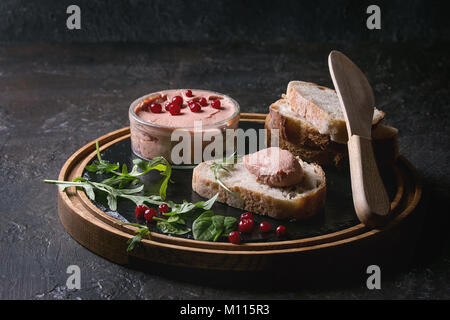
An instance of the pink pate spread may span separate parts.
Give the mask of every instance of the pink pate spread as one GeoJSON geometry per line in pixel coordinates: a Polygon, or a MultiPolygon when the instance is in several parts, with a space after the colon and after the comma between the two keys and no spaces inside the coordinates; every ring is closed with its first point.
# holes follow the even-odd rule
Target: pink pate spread
{"type": "Polygon", "coordinates": [[[266,148],[255,153],[244,156],[244,163],[248,171],[253,174],[258,182],[274,187],[285,187],[294,185],[299,183],[302,181],[304,174],[303,170],[298,160],[293,156],[291,152],[276,147],[266,148]]]}
{"type": "Polygon", "coordinates": [[[231,99],[225,96],[218,95],[213,92],[204,90],[192,90],[192,96],[187,98],[186,93],[187,89],[181,89],[177,90],[165,90],[147,98],[152,102],[162,104],[162,111],[159,113],[154,113],[147,109],[142,108],[141,104],[136,107],[135,112],[138,117],[147,122],[163,126],[176,128],[185,127],[190,127],[194,126],[194,121],[202,121],[203,126],[216,123],[231,117],[236,112],[236,105],[231,99]],[[172,100],[176,96],[180,96],[184,99],[180,114],[176,115],[172,115],[169,111],[165,110],[164,105],[172,100]],[[202,97],[206,98],[208,105],[202,106],[200,112],[192,112],[188,106],[188,101],[193,100],[197,101],[202,97]],[[211,102],[216,99],[220,99],[220,109],[211,108],[211,102]]]}

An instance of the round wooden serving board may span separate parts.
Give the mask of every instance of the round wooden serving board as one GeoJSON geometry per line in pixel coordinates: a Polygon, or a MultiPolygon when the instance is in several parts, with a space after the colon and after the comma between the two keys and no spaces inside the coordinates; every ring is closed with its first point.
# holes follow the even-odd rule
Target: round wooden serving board
{"type": "MultiPolygon", "coordinates": [[[[58,211],[61,222],[70,235],[81,244],[93,252],[119,264],[130,265],[155,262],[177,266],[217,270],[269,270],[288,265],[298,272],[316,272],[319,266],[329,268],[333,266],[344,266],[355,262],[376,264],[378,260],[403,257],[410,251],[412,240],[417,232],[408,221],[411,214],[417,206],[421,197],[421,185],[415,170],[405,158],[400,155],[393,169],[395,185],[395,189],[391,197],[391,208],[396,216],[384,229],[370,229],[359,223],[345,226],[328,233],[324,232],[315,236],[275,241],[252,242],[236,245],[225,242],[208,242],[172,236],[154,232],[131,252],[126,252],[127,240],[133,237],[136,227],[120,225],[118,218],[103,211],[86,197],[85,193],[72,187],[63,192],[58,189],[58,211]]],[[[84,174],[84,167],[96,157],[94,140],[77,151],[65,162],[58,179],[69,181],[84,174]]],[[[128,127],[110,133],[98,138],[101,153],[130,138],[130,132],[128,127]]],[[[266,114],[250,114],[242,113],[240,122],[249,124],[263,124],[266,114]]]]}

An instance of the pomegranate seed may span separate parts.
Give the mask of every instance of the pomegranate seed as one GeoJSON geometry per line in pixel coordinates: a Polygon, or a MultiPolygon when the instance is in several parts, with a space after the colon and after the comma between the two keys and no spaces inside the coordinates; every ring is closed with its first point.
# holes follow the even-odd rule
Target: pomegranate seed
{"type": "Polygon", "coordinates": [[[161,213],[167,213],[169,210],[169,208],[167,204],[161,204],[160,206],[159,204],[158,211],[161,213]]]}
{"type": "Polygon", "coordinates": [[[241,213],[240,220],[246,219],[249,219],[253,220],[253,214],[250,212],[246,212],[242,214],[241,213]]]}
{"type": "Polygon", "coordinates": [[[155,209],[151,208],[149,209],[144,212],[144,216],[145,220],[149,222],[149,221],[153,220],[153,217],[157,216],[157,213],[155,209]]]}
{"type": "Polygon", "coordinates": [[[186,96],[188,97],[192,97],[193,95],[192,91],[191,90],[187,90],[185,93],[186,96]]]}
{"type": "Polygon", "coordinates": [[[179,115],[181,112],[181,105],[175,104],[173,102],[169,108],[169,112],[172,114],[170,115],[179,115]]]}
{"type": "Polygon", "coordinates": [[[281,225],[277,227],[276,230],[276,234],[279,236],[281,236],[285,234],[286,232],[286,227],[282,225],[281,225]]]}
{"type": "Polygon", "coordinates": [[[194,102],[194,103],[189,104],[189,107],[191,111],[195,113],[201,111],[201,107],[199,103],[194,102]]]}
{"type": "Polygon", "coordinates": [[[135,210],[136,218],[140,219],[144,218],[144,215],[145,211],[149,209],[147,206],[143,205],[138,205],[135,210]]]}
{"type": "Polygon", "coordinates": [[[228,238],[229,242],[233,244],[240,244],[241,240],[240,234],[236,231],[232,231],[229,235],[228,238]]]}
{"type": "Polygon", "coordinates": [[[242,232],[248,233],[252,232],[254,225],[254,221],[251,219],[244,219],[240,221],[238,225],[238,229],[242,232]]]}
{"type": "Polygon", "coordinates": [[[208,104],[207,99],[204,97],[203,97],[198,100],[200,101],[198,101],[201,106],[207,106],[208,104]]]}
{"type": "Polygon", "coordinates": [[[181,106],[183,103],[183,98],[180,96],[174,96],[172,99],[172,103],[176,105],[179,105],[181,108],[181,106]]]}
{"type": "Polygon", "coordinates": [[[216,99],[217,100],[213,100],[211,103],[211,107],[215,108],[216,109],[220,109],[221,105],[220,100],[216,99]]]}
{"type": "Polygon", "coordinates": [[[261,232],[264,232],[265,233],[270,231],[271,229],[271,224],[265,221],[263,222],[261,222],[260,227],[261,232]]]}
{"type": "Polygon", "coordinates": [[[160,113],[162,110],[161,104],[157,103],[152,103],[150,106],[150,111],[154,113],[160,113]]]}

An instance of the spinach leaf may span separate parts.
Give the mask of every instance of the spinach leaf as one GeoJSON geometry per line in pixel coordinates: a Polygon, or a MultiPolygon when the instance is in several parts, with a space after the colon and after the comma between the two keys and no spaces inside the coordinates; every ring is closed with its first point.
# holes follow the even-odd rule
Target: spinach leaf
{"type": "Polygon", "coordinates": [[[157,226],[160,231],[164,233],[171,234],[175,234],[180,235],[185,234],[191,231],[192,230],[185,225],[186,224],[176,223],[177,222],[172,223],[166,220],[160,220],[157,222],[157,226]]]}
{"type": "Polygon", "coordinates": [[[219,215],[214,215],[211,211],[207,211],[202,214],[193,222],[192,229],[193,235],[195,240],[212,241],[217,241],[218,238],[223,235],[226,235],[233,230],[236,224],[237,219],[233,217],[227,217],[219,215]]]}
{"type": "Polygon", "coordinates": [[[235,230],[237,222],[237,219],[233,217],[226,216],[224,219],[224,230],[223,234],[226,236],[231,232],[235,230]]]}

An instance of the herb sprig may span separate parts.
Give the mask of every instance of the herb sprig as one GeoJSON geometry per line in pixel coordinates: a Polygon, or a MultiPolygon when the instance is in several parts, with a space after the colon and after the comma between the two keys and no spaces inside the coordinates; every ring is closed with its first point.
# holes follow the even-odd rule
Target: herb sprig
{"type": "Polygon", "coordinates": [[[111,211],[117,211],[117,198],[119,197],[128,199],[132,201],[137,205],[146,203],[150,204],[159,205],[165,203],[160,196],[153,195],[147,196],[143,196],[135,195],[143,190],[143,185],[133,189],[118,189],[102,183],[95,182],[89,181],[81,177],[76,177],[73,182],[68,181],[48,180],[44,180],[45,183],[54,184],[58,184],[63,192],[68,187],[76,187],[84,189],[87,195],[91,200],[95,200],[95,194],[94,190],[97,190],[105,192],[107,196],[108,205],[111,211]]]}
{"type": "MultiPolygon", "coordinates": [[[[123,163],[121,171],[117,171],[120,167],[120,163],[112,163],[101,158],[98,141],[96,141],[96,147],[97,159],[84,168],[88,171],[98,174],[111,174],[112,176],[100,182],[94,182],[82,177],[78,177],[71,181],[44,180],[45,183],[56,184],[64,191],[69,187],[81,188],[91,200],[95,200],[97,191],[105,194],[110,210],[116,211],[118,198],[123,198],[132,201],[137,205],[149,204],[156,205],[166,204],[171,208],[170,212],[164,213],[165,218],[161,217],[152,217],[156,222],[156,227],[163,233],[180,235],[192,232],[194,239],[206,241],[216,241],[221,236],[225,236],[236,227],[237,218],[214,215],[211,209],[220,194],[218,193],[208,200],[194,203],[184,201],[180,204],[172,201],[166,201],[166,193],[172,170],[168,161],[162,157],[158,157],[147,162],[139,159],[133,160],[133,169],[129,172],[127,166],[123,163]],[[145,185],[136,186],[140,181],[139,177],[153,170],[157,170],[165,177],[160,188],[159,195],[140,195],[145,185]],[[188,226],[186,220],[193,221],[191,230],[188,226]]],[[[229,168],[233,167],[239,157],[234,154],[220,162],[214,162],[211,168],[218,183],[226,190],[243,201],[239,195],[228,188],[220,179],[218,174],[221,169],[230,172],[229,168]]],[[[134,226],[138,228],[135,232],[135,236],[127,241],[128,245],[127,251],[131,251],[145,237],[150,237],[150,231],[148,227],[137,223],[119,222],[119,224],[134,226]]]]}
{"type": "Polygon", "coordinates": [[[228,172],[226,173],[230,173],[230,168],[233,168],[234,166],[237,162],[239,158],[240,157],[235,154],[237,153],[233,153],[233,154],[225,158],[220,162],[213,162],[210,168],[214,173],[214,177],[218,184],[228,192],[243,202],[245,202],[245,200],[237,193],[228,188],[219,177],[219,172],[222,170],[228,172]]]}
{"type": "Polygon", "coordinates": [[[119,163],[114,164],[102,159],[100,154],[98,141],[96,141],[96,147],[97,159],[92,164],[85,167],[86,171],[93,172],[100,174],[108,173],[113,174],[113,176],[102,181],[101,183],[110,186],[118,186],[119,189],[125,188],[129,185],[135,185],[140,182],[139,177],[153,170],[158,170],[165,178],[160,187],[160,196],[163,201],[166,197],[166,192],[171,175],[171,167],[167,160],[163,157],[157,157],[147,162],[140,159],[133,160],[134,165],[130,173],[125,163],[124,165],[123,163],[121,172],[115,171],[120,168],[119,163]]]}

